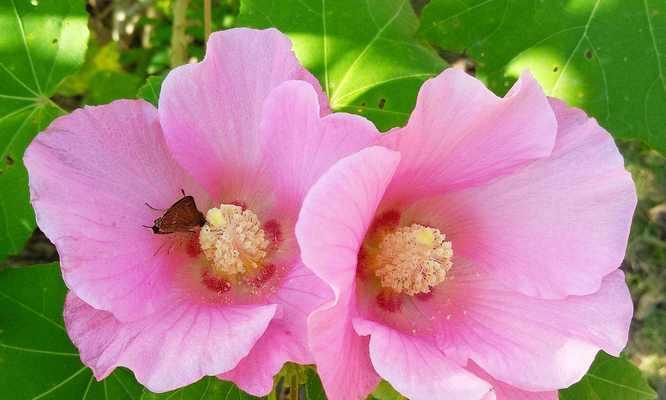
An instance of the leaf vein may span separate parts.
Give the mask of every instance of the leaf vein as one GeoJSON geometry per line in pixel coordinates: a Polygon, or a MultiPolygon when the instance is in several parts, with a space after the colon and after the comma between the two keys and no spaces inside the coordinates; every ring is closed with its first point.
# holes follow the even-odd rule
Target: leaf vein
{"type": "Polygon", "coordinates": [[[653,395],[653,393],[647,392],[633,387],[604,378],[591,373],[589,373],[586,375],[590,378],[596,379],[602,382],[606,383],[610,385],[617,386],[626,390],[634,392],[639,394],[651,396],[653,395]]]}
{"type": "Polygon", "coordinates": [[[8,295],[0,290],[0,296],[1,296],[14,303],[38,316],[53,325],[57,327],[63,331],[65,331],[65,329],[62,325],[38,311],[18,300],[8,295]]]}
{"type": "Polygon", "coordinates": [[[63,386],[87,369],[86,365],[80,369],[61,382],[54,386],[50,388],[46,391],[32,398],[32,400],[37,400],[44,397],[48,395],[59,388],[63,386]]]}
{"type": "Polygon", "coordinates": [[[25,51],[28,59],[31,70],[38,92],[41,93],[42,91],[36,72],[34,64],[29,47],[27,43],[23,22],[19,15],[18,10],[15,4],[15,0],[11,0],[13,8],[14,13],[17,21],[25,51]]]}
{"type": "Polygon", "coordinates": [[[583,32],[581,36],[576,45],[570,54],[565,63],[560,74],[557,79],[550,92],[550,96],[555,96],[555,92],[556,92],[558,88],[562,78],[565,74],[574,56],[580,47],[583,42],[587,37],[588,31],[592,21],[597,11],[601,0],[597,0],[594,5],[591,11],[587,21],[584,27],[583,32]]]}
{"type": "Polygon", "coordinates": [[[402,4],[398,8],[394,15],[382,26],[368,43],[354,60],[345,73],[341,79],[335,91],[331,97],[331,103],[335,104],[336,102],[337,95],[340,90],[344,85],[349,77],[350,72],[354,70],[356,65],[365,55],[368,51],[376,42],[380,38],[383,33],[397,18],[401,13],[407,3],[407,0],[404,0],[402,4]]]}

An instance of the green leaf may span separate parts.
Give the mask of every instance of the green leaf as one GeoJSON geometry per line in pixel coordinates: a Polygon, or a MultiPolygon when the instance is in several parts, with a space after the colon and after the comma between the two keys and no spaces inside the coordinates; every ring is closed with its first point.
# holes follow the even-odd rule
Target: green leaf
{"type": "Polygon", "coordinates": [[[315,368],[307,368],[305,372],[306,372],[306,381],[304,387],[305,400],[326,400],[327,398],[320,379],[317,374],[315,368]]]}
{"type": "Polygon", "coordinates": [[[117,72],[124,72],[120,61],[120,50],[117,42],[113,42],[100,46],[93,37],[89,42],[84,63],[77,73],[66,77],[57,88],[57,94],[68,97],[80,95],[85,95],[92,85],[93,88],[100,85],[95,78],[96,74],[102,71],[117,72]]]}
{"type": "Polygon", "coordinates": [[[71,343],[65,330],[62,312],[66,290],[56,263],[38,266],[14,269],[10,268],[0,272],[0,386],[3,394],[11,393],[14,400],[33,399],[90,399],[139,400],[142,388],[128,371],[120,368],[99,384],[92,375],[90,370],[81,363],[77,350],[71,343]]]}
{"type": "Polygon", "coordinates": [[[45,127],[49,122],[63,111],[49,99],[62,79],[77,70],[82,63],[88,38],[87,19],[84,3],[79,0],[52,1],[48,0],[3,0],[0,4],[0,81],[0,188],[0,259],[20,251],[35,227],[34,216],[30,207],[26,172],[21,160],[25,149],[36,133],[45,127]]]}
{"type": "Polygon", "coordinates": [[[137,76],[122,72],[104,71],[98,71],[92,78],[93,83],[89,89],[84,99],[84,103],[88,105],[96,105],[109,103],[117,99],[135,98],[138,89],[141,83],[141,79],[137,76]]]}
{"type": "Polygon", "coordinates": [[[656,399],[656,394],[642,377],[639,369],[626,359],[612,357],[600,351],[589,371],[581,381],[566,389],[560,391],[560,400],[583,400],[587,399],[620,400],[651,400],[656,399]]]}
{"type": "Polygon", "coordinates": [[[169,392],[157,394],[144,389],[143,393],[140,400],[214,400],[220,399],[235,400],[254,400],[259,398],[250,395],[242,391],[231,382],[222,381],[214,377],[206,377],[198,382],[189,386],[169,392]]]}
{"type": "Polygon", "coordinates": [[[382,380],[375,390],[374,390],[369,399],[384,400],[400,400],[405,398],[398,392],[386,381],[382,380]]]}
{"type": "Polygon", "coordinates": [[[166,76],[167,75],[159,75],[155,76],[151,76],[147,78],[145,84],[138,89],[137,97],[142,98],[150,102],[157,107],[162,83],[166,76]]]}
{"type": "Polygon", "coordinates": [[[582,108],[595,117],[618,138],[637,138],[666,153],[666,29],[666,3],[662,0],[604,1],[598,0],[544,1],[522,0],[434,0],[423,10],[422,32],[430,40],[444,49],[465,53],[477,62],[477,72],[498,95],[504,93],[523,69],[529,68],[549,95],[564,99],[570,104],[582,108]]]}
{"type": "Polygon", "coordinates": [[[353,112],[365,115],[375,122],[380,129],[384,130],[405,122],[415,103],[416,95],[423,81],[441,71],[445,64],[433,51],[412,37],[418,28],[418,21],[408,0],[338,0],[334,1],[310,0],[289,0],[281,2],[277,7],[272,0],[242,0],[239,20],[240,24],[259,28],[276,27],[291,38],[296,54],[305,67],[317,76],[325,91],[334,110],[353,112]]]}

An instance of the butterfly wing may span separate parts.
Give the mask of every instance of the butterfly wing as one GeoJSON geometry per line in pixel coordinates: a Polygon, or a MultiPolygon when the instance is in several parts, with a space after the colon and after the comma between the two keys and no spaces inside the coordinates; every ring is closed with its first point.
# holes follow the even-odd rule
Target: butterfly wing
{"type": "Polygon", "coordinates": [[[184,196],[170,207],[160,219],[158,228],[161,233],[186,232],[189,231],[196,227],[204,226],[205,219],[202,213],[197,209],[195,201],[192,196],[184,196]]]}

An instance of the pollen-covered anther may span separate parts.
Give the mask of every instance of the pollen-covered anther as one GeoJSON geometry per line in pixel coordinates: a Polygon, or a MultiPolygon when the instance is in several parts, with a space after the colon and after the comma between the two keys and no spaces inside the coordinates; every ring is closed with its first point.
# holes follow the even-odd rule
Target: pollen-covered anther
{"type": "Polygon", "coordinates": [[[211,263],[211,268],[214,273],[225,275],[241,274],[249,270],[255,269],[260,266],[266,255],[270,243],[266,238],[260,222],[256,214],[249,210],[236,205],[221,204],[219,208],[211,208],[206,215],[206,222],[200,231],[199,238],[202,252],[211,263]]]}
{"type": "Polygon", "coordinates": [[[431,288],[444,281],[447,273],[451,269],[453,252],[451,242],[445,240],[445,236],[437,229],[415,224],[399,228],[385,236],[380,243],[377,254],[375,275],[379,278],[382,287],[389,288],[396,292],[411,295],[430,292],[431,288]]]}

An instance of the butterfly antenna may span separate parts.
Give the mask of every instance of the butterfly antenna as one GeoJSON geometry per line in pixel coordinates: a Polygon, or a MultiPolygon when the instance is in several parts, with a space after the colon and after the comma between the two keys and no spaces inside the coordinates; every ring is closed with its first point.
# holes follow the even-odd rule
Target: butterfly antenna
{"type": "Polygon", "coordinates": [[[162,209],[156,208],[150,205],[149,203],[145,202],[144,204],[151,209],[155,211],[165,211],[165,209],[162,209]]]}
{"type": "Polygon", "coordinates": [[[184,197],[186,196],[184,189],[181,188],[181,192],[184,197]]]}

